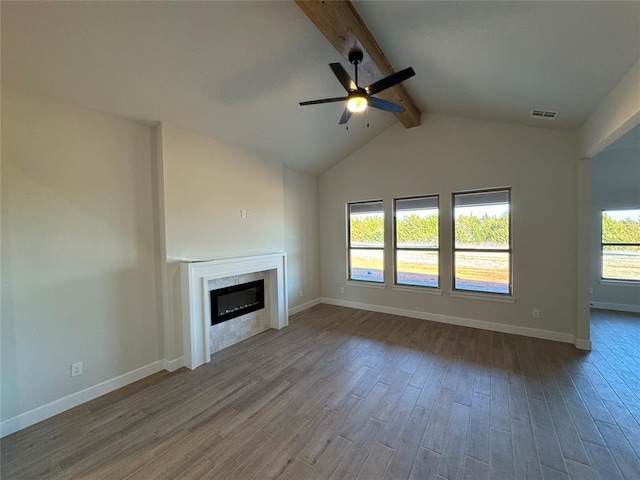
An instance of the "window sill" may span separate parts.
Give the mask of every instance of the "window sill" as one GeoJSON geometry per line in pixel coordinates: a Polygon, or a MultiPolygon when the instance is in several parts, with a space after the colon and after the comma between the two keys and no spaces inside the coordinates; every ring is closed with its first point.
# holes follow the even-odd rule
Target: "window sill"
{"type": "Polygon", "coordinates": [[[502,303],[513,303],[516,301],[516,297],[508,295],[499,295],[478,293],[472,292],[450,291],[450,296],[456,298],[463,298],[481,300],[497,302],[502,303]]]}
{"type": "Polygon", "coordinates": [[[442,290],[438,288],[428,287],[417,287],[406,285],[393,285],[391,290],[411,292],[423,294],[436,295],[442,295],[442,290]]]}
{"type": "Polygon", "coordinates": [[[369,288],[380,289],[385,289],[386,285],[383,283],[375,282],[361,281],[347,280],[345,285],[353,286],[369,288]]]}
{"type": "Polygon", "coordinates": [[[640,281],[624,280],[616,280],[600,279],[599,282],[602,285],[610,285],[631,286],[640,287],[640,281]]]}

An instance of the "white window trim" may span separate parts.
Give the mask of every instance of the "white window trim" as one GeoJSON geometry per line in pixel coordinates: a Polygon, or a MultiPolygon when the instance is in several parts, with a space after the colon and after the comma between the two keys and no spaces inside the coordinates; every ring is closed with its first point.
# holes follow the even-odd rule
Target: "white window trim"
{"type": "Polygon", "coordinates": [[[605,279],[600,279],[599,282],[602,285],[620,285],[636,287],[640,287],[640,281],[628,280],[605,279]]]}
{"type": "Polygon", "coordinates": [[[442,295],[441,278],[441,261],[440,232],[438,227],[437,247],[420,247],[410,248],[398,247],[397,240],[397,202],[404,200],[429,199],[435,198],[438,222],[440,222],[440,193],[426,194],[399,197],[393,198],[392,202],[393,228],[392,232],[393,242],[392,246],[393,264],[393,280],[392,290],[407,291],[437,295],[442,295]],[[397,256],[399,251],[413,251],[425,252],[436,252],[438,259],[438,272],[437,277],[438,283],[438,287],[423,286],[416,284],[405,284],[397,283],[398,275],[398,267],[397,256]]]}
{"type": "Polygon", "coordinates": [[[385,289],[387,284],[380,282],[369,281],[363,280],[359,281],[357,280],[347,280],[345,285],[353,286],[369,288],[380,289],[385,289]]]}
{"type": "Polygon", "coordinates": [[[400,284],[396,284],[392,286],[392,290],[401,291],[411,292],[423,294],[436,295],[442,295],[442,289],[438,288],[430,287],[425,287],[413,286],[400,284]]]}
{"type": "Polygon", "coordinates": [[[346,243],[346,263],[346,285],[359,286],[363,283],[373,283],[375,288],[380,288],[381,283],[385,289],[385,281],[386,273],[384,269],[386,252],[386,245],[384,244],[380,247],[367,248],[355,247],[351,246],[351,229],[350,225],[351,213],[350,205],[373,203],[380,203],[382,208],[383,220],[383,236],[386,229],[384,225],[384,218],[385,214],[384,209],[384,199],[378,199],[376,200],[371,200],[348,202],[345,204],[346,210],[346,230],[347,234],[346,243]],[[366,280],[357,280],[351,278],[351,252],[358,249],[363,250],[381,250],[383,257],[383,271],[382,269],[383,282],[379,282],[366,280]]]}
{"type": "Polygon", "coordinates": [[[603,277],[604,263],[604,246],[612,246],[615,242],[604,243],[602,240],[603,230],[603,214],[606,212],[630,210],[637,210],[637,208],[615,208],[613,209],[605,209],[601,210],[600,217],[600,274],[599,283],[602,285],[615,285],[636,286],[640,286],[640,280],[624,279],[612,279],[603,277]]]}
{"type": "Polygon", "coordinates": [[[451,290],[449,293],[451,297],[458,298],[463,298],[504,303],[513,303],[516,301],[516,297],[511,295],[499,294],[487,294],[476,292],[463,292],[459,290],[451,290]]]}
{"type": "MultiPolygon", "coordinates": [[[[513,294],[513,247],[512,212],[512,197],[511,193],[512,187],[499,187],[487,189],[453,192],[451,193],[452,237],[452,264],[453,288],[449,292],[451,297],[466,298],[473,298],[503,303],[514,303],[516,298],[513,294]],[[465,251],[465,249],[457,249],[455,243],[455,199],[456,195],[484,193],[492,192],[507,191],[509,200],[509,248],[505,250],[496,250],[496,252],[507,252],[509,255],[509,274],[510,278],[509,293],[507,294],[498,293],[494,294],[488,294],[481,291],[468,291],[455,288],[455,256],[458,251],[465,251]],[[499,295],[499,298],[493,298],[499,295]]],[[[483,252],[485,249],[478,249],[478,252],[483,252]]]]}

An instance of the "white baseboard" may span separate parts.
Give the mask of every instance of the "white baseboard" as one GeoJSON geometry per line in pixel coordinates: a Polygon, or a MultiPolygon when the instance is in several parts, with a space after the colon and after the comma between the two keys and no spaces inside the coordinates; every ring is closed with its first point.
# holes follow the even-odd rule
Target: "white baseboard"
{"type": "Polygon", "coordinates": [[[593,350],[592,349],[592,343],[590,340],[577,338],[575,341],[575,345],[577,349],[589,351],[593,350]]]}
{"type": "Polygon", "coordinates": [[[307,302],[292,308],[288,310],[288,312],[290,316],[298,313],[321,303],[321,298],[317,298],[315,299],[307,302]]]}
{"type": "Polygon", "coordinates": [[[591,307],[601,309],[619,311],[635,313],[640,313],[640,305],[634,305],[614,303],[605,302],[601,302],[591,301],[590,303],[591,307]]]}
{"type": "Polygon", "coordinates": [[[320,302],[328,304],[397,315],[455,325],[526,336],[537,338],[575,344],[575,335],[566,333],[538,329],[508,324],[496,323],[460,317],[450,316],[383,306],[341,300],[332,298],[322,297],[320,302]]]}
{"type": "Polygon", "coordinates": [[[182,356],[178,358],[173,360],[163,359],[162,361],[164,370],[168,370],[166,371],[172,372],[184,366],[184,356],[183,358],[182,356]]]}
{"type": "Polygon", "coordinates": [[[54,401],[0,422],[0,437],[6,436],[89,401],[123,387],[165,369],[172,371],[183,365],[183,359],[181,357],[175,360],[169,361],[165,359],[154,362],[93,386],[84,389],[80,391],[54,401]]]}

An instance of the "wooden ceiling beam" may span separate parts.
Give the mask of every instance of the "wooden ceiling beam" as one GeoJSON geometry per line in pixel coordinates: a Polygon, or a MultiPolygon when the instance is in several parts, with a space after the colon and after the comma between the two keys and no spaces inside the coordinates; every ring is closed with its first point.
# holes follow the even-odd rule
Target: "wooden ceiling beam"
{"type": "MultiPolygon", "coordinates": [[[[296,3],[318,29],[346,60],[350,51],[355,48],[362,50],[364,57],[362,63],[358,65],[359,83],[365,86],[395,72],[384,54],[353,5],[349,0],[295,0],[296,3]]],[[[404,109],[396,115],[402,124],[407,128],[415,127],[420,125],[420,111],[416,104],[401,83],[376,95],[386,100],[402,105],[404,109]]]]}

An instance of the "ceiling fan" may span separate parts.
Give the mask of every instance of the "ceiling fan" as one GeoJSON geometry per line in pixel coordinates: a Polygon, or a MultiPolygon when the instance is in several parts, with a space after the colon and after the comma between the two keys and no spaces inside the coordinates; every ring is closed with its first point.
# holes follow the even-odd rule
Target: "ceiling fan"
{"type": "Polygon", "coordinates": [[[353,113],[364,111],[368,106],[393,113],[399,113],[404,109],[400,105],[372,96],[395,85],[415,75],[414,70],[410,67],[390,75],[363,88],[358,86],[358,64],[362,62],[363,56],[362,51],[355,49],[349,52],[349,62],[355,66],[355,82],[345,70],[340,63],[331,63],[329,65],[336,77],[348,93],[348,96],[329,98],[300,102],[300,106],[337,102],[346,101],[346,107],[340,119],[339,124],[346,124],[353,113]]]}

